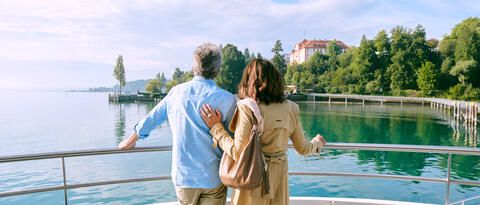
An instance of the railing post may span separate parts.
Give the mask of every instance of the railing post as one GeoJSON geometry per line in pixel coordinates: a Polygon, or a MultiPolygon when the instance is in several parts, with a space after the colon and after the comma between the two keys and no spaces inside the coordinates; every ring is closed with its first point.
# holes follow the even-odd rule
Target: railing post
{"type": "Polygon", "coordinates": [[[67,187],[66,182],[66,174],[65,161],[64,157],[61,158],[62,162],[62,168],[63,178],[64,194],[64,204],[67,205],[68,205],[67,187]]]}
{"type": "Polygon", "coordinates": [[[446,188],[445,201],[445,205],[448,205],[449,202],[450,190],[451,167],[452,154],[448,154],[447,165],[447,183],[446,188]]]}

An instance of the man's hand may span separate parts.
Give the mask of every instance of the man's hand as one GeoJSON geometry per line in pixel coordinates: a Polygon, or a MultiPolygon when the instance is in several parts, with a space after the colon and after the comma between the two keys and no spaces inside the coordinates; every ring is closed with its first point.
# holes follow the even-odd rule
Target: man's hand
{"type": "Polygon", "coordinates": [[[136,145],[136,143],[138,140],[139,139],[137,134],[134,131],[131,136],[123,140],[119,145],[119,149],[125,150],[134,148],[136,145]]]}

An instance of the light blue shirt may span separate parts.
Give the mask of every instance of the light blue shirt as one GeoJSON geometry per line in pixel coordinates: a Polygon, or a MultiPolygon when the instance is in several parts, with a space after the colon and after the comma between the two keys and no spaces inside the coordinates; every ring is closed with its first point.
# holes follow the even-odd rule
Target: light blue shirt
{"type": "Polygon", "coordinates": [[[213,108],[217,108],[221,111],[224,125],[230,122],[236,106],[236,99],[232,94],[216,86],[214,81],[196,75],[191,81],[173,87],[166,97],[150,111],[146,118],[141,121],[135,126],[135,130],[141,140],[148,137],[149,133],[159,125],[168,119],[172,132],[172,169],[171,174],[174,185],[184,188],[215,188],[219,186],[221,182],[219,176],[219,165],[222,154],[219,148],[212,148],[213,141],[208,128],[201,117],[200,112],[201,106],[206,103],[210,104],[213,108]]]}

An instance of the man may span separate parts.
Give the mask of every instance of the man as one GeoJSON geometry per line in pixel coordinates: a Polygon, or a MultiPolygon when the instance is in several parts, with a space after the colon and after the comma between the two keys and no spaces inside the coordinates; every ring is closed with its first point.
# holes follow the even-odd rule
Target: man
{"type": "Polygon", "coordinates": [[[168,119],[172,132],[172,169],[171,174],[178,200],[182,205],[191,204],[204,204],[221,205],[225,204],[227,188],[221,182],[218,174],[221,152],[214,144],[208,128],[203,121],[199,112],[201,106],[206,103],[219,108],[221,112],[227,115],[222,119],[225,126],[231,120],[236,104],[234,95],[216,86],[214,80],[220,69],[222,58],[220,49],[213,44],[207,43],[198,47],[194,53],[194,64],[193,68],[194,78],[190,81],[173,87],[166,97],[141,121],[135,127],[132,135],[119,144],[119,149],[129,149],[134,147],[139,139],[145,139],[153,129],[168,119]]]}

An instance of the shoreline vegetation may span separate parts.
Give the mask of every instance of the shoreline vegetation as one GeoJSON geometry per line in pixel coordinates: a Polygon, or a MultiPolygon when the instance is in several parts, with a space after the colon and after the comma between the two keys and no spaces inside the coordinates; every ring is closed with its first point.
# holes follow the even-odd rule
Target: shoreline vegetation
{"type": "MultiPolygon", "coordinates": [[[[433,97],[460,100],[480,100],[480,18],[472,17],[464,20],[458,24],[440,41],[436,39],[426,39],[426,29],[420,25],[413,29],[397,25],[388,32],[384,30],[379,31],[373,39],[368,39],[364,34],[358,47],[352,46],[343,53],[334,40],[328,44],[325,54],[317,52],[302,64],[295,63],[287,65],[284,57],[281,41],[277,40],[271,51],[274,55],[271,61],[283,74],[287,85],[295,85],[301,94],[306,91],[318,93],[373,95],[390,96],[423,97],[433,97]]],[[[219,86],[228,91],[236,94],[236,87],[247,63],[253,58],[263,58],[259,53],[255,54],[247,48],[241,53],[235,45],[227,44],[221,47],[223,56],[222,65],[218,76],[215,80],[219,86]]],[[[127,82],[122,84],[124,92],[168,92],[171,87],[189,80],[194,76],[190,71],[183,71],[176,67],[171,79],[167,79],[163,73],[159,73],[153,79],[127,82]],[[137,83],[136,90],[126,89],[129,85],[137,83]]],[[[118,85],[111,88],[89,88],[89,92],[110,92],[119,90],[118,85]]],[[[117,71],[115,77],[119,80],[117,71]]],[[[117,61],[116,68],[124,66],[119,66],[117,61]]],[[[125,79],[120,76],[121,81],[125,79]]]]}

